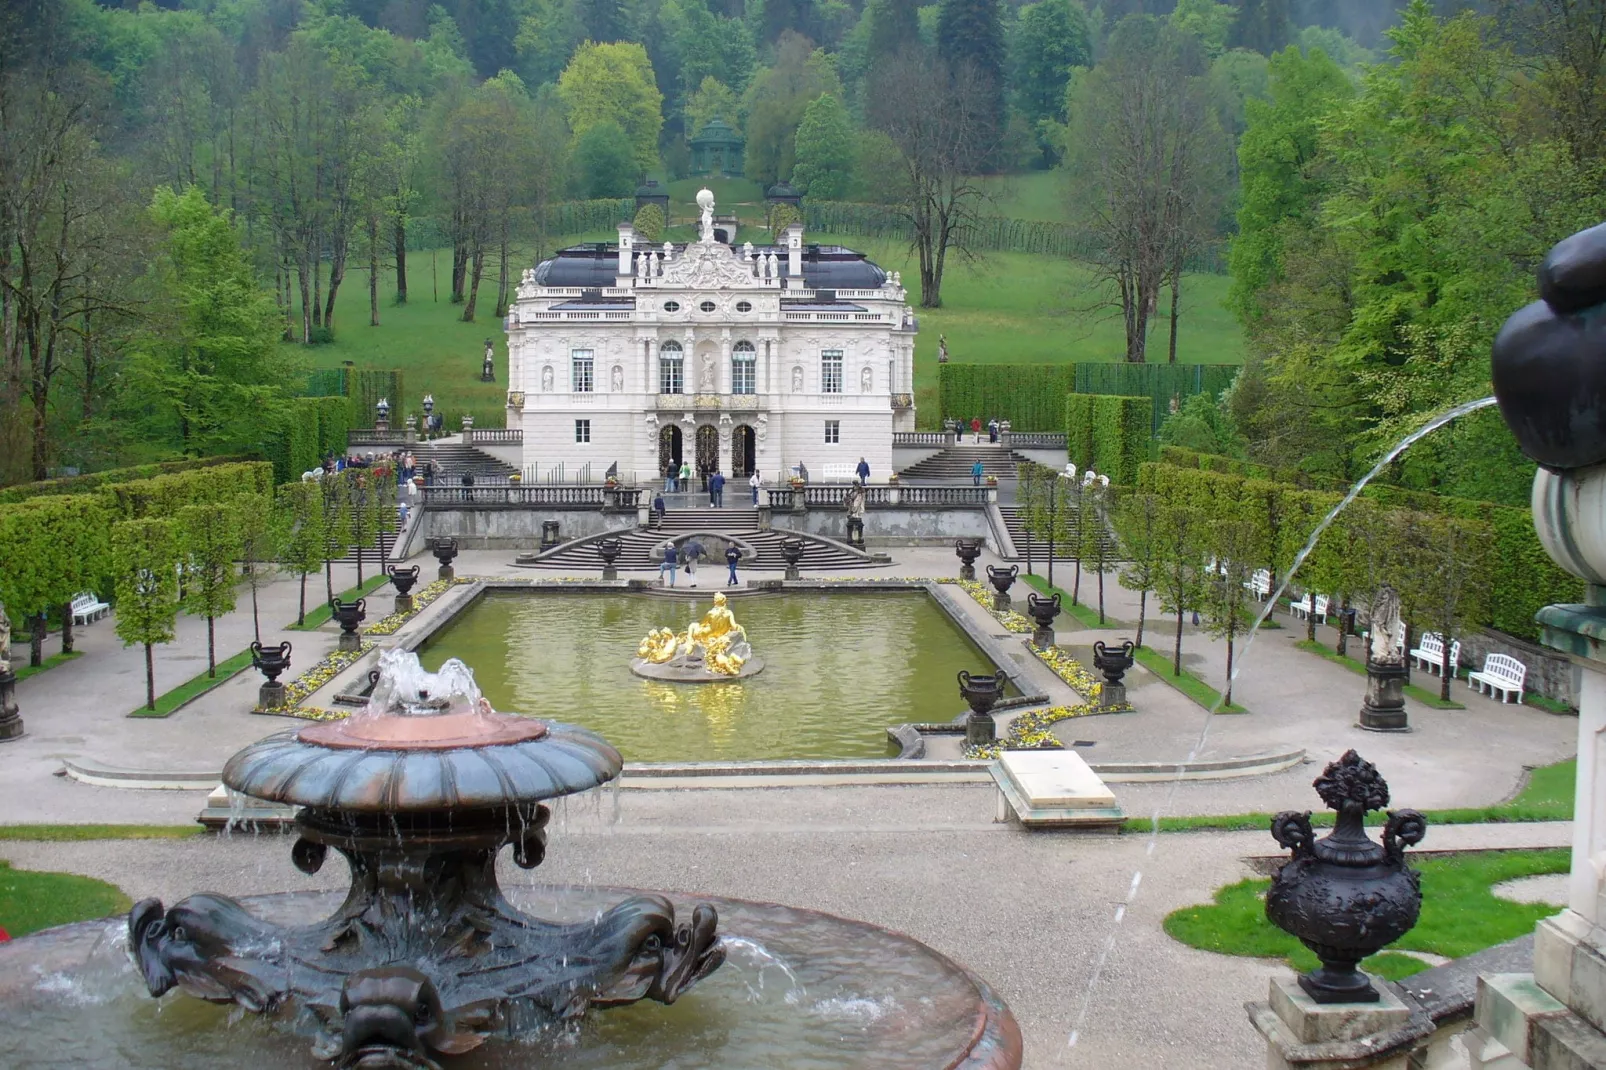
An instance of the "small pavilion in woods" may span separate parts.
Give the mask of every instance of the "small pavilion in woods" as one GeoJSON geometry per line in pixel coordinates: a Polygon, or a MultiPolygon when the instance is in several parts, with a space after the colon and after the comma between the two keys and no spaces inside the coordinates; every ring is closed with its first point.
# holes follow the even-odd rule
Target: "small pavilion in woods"
{"type": "Polygon", "coordinates": [[[712,175],[741,176],[743,172],[743,155],[745,142],[742,136],[721,118],[715,117],[708,122],[697,135],[690,140],[691,156],[691,173],[695,175],[712,175]]]}

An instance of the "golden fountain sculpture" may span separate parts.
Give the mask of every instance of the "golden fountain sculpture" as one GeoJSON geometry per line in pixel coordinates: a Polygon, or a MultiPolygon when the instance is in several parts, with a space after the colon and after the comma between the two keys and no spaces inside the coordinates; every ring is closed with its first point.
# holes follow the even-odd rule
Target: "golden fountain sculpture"
{"type": "MultiPolygon", "coordinates": [[[[686,631],[678,634],[669,628],[653,628],[637,647],[638,661],[657,666],[667,666],[695,672],[700,671],[727,678],[744,675],[743,670],[753,659],[745,631],[728,607],[725,593],[715,593],[713,606],[700,620],[692,623],[686,631]]],[[[641,673],[665,679],[676,678],[658,673],[641,673]]]]}

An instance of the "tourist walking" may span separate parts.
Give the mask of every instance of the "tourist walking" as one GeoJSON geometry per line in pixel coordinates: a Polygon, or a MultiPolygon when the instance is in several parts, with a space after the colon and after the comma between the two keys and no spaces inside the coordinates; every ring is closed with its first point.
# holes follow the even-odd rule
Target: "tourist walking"
{"type": "Polygon", "coordinates": [[[981,485],[984,472],[984,465],[981,459],[977,459],[972,467],[973,484],[977,486],[981,485]]]}
{"type": "Polygon", "coordinates": [[[664,572],[667,570],[669,574],[671,587],[675,586],[678,566],[677,549],[671,539],[664,544],[664,556],[660,566],[660,586],[662,586],[664,572]]]}
{"type": "Polygon", "coordinates": [[[676,490],[684,492],[690,489],[691,471],[689,463],[683,460],[679,469],[676,490]]]}
{"type": "Polygon", "coordinates": [[[709,479],[709,484],[712,508],[723,508],[723,489],[727,478],[716,468],[709,479]]]}
{"type": "Polygon", "coordinates": [[[664,474],[664,487],[663,489],[665,493],[673,493],[676,488],[676,480],[678,472],[678,468],[672,460],[666,467],[664,474]]]}
{"type": "Polygon", "coordinates": [[[701,544],[694,539],[690,541],[683,547],[682,554],[684,561],[684,566],[689,579],[689,585],[694,588],[697,586],[696,577],[696,570],[699,559],[704,555],[704,549],[701,544]]]}
{"type": "Polygon", "coordinates": [[[757,507],[759,500],[759,493],[761,482],[759,473],[756,468],[748,480],[751,491],[753,505],[757,507]]]}
{"type": "Polygon", "coordinates": [[[999,424],[996,418],[989,420],[988,426],[989,442],[996,445],[999,439],[999,424]]]}
{"type": "Polygon", "coordinates": [[[971,420],[971,429],[974,439],[974,444],[979,445],[981,440],[982,423],[978,415],[971,420]]]}
{"type": "Polygon", "coordinates": [[[741,556],[741,551],[736,545],[732,544],[727,547],[725,555],[729,570],[727,586],[738,585],[737,566],[741,556]]]}
{"type": "Polygon", "coordinates": [[[856,475],[861,486],[866,486],[870,473],[870,468],[865,457],[861,456],[856,469],[856,475]]]}
{"type": "Polygon", "coordinates": [[[662,529],[664,517],[666,510],[666,504],[662,493],[658,493],[655,497],[652,504],[653,524],[655,528],[662,529]]]}

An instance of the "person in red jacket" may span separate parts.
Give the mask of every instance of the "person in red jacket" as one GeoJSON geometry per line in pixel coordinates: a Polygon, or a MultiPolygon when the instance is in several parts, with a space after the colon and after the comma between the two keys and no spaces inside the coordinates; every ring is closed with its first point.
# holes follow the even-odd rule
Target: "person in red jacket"
{"type": "Polygon", "coordinates": [[[973,417],[970,425],[975,441],[979,446],[981,432],[982,428],[982,424],[979,417],[973,417]]]}

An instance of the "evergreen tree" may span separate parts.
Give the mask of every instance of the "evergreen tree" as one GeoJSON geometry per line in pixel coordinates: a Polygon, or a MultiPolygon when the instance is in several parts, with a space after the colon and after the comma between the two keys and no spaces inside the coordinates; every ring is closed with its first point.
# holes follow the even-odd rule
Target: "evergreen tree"
{"type": "Polygon", "coordinates": [[[585,0],[578,7],[587,38],[593,42],[606,43],[627,40],[631,37],[629,12],[626,0],[585,0]]]}
{"type": "Polygon", "coordinates": [[[919,39],[918,0],[868,0],[867,8],[870,20],[869,57],[872,62],[894,55],[903,48],[918,45],[919,39]]]}
{"type": "Polygon", "coordinates": [[[1288,46],[1290,34],[1288,0],[1234,0],[1239,12],[1229,34],[1227,44],[1233,48],[1245,48],[1268,56],[1288,46]]]}
{"type": "Polygon", "coordinates": [[[995,134],[1004,128],[1004,66],[1006,51],[997,0],[942,0],[938,13],[937,38],[938,56],[952,71],[965,65],[973,69],[976,80],[973,91],[978,97],[975,104],[988,120],[995,134]]]}
{"type": "Polygon", "coordinates": [[[1091,64],[1091,35],[1086,14],[1080,5],[1070,0],[1042,0],[1022,8],[1013,30],[1010,51],[1011,82],[1018,107],[1032,123],[1050,119],[1063,123],[1066,117],[1066,89],[1073,69],[1091,64]]]}

